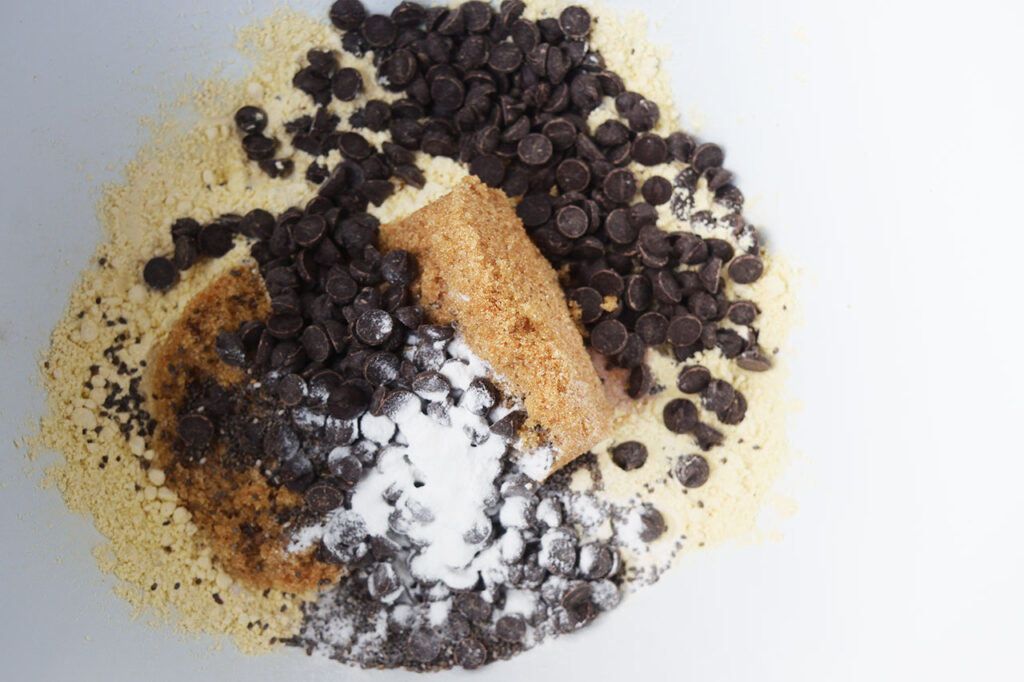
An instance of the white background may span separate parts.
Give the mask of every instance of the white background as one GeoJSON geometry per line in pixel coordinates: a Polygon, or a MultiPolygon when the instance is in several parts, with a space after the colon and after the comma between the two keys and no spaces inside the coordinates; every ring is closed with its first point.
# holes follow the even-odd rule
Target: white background
{"type": "MultiPolygon", "coordinates": [[[[802,454],[785,481],[801,505],[781,544],[724,548],[700,554],[585,632],[553,643],[479,674],[487,679],[691,679],[698,680],[1023,679],[1020,646],[1024,608],[1022,532],[1024,452],[1018,430],[1023,415],[1020,281],[1024,227],[1020,217],[1022,136],[1020,31],[1024,18],[1016,3],[879,2],[628,0],[662,22],[654,38],[672,45],[675,92],[684,112],[700,112],[703,138],[721,142],[749,200],[748,218],[763,226],[773,246],[807,273],[800,292],[805,322],[791,340],[791,393],[806,405],[794,421],[792,440],[802,454]]],[[[144,138],[136,120],[157,108],[154,86],[173,92],[190,72],[200,76],[231,55],[232,27],[250,21],[231,2],[98,0],[72,3],[5,2],[0,30],[0,361],[3,383],[0,446],[0,678],[14,680],[93,679],[393,679],[391,675],[312,664],[295,651],[256,658],[134,621],[88,553],[100,539],[86,519],[67,513],[56,492],[37,489],[41,468],[10,444],[42,413],[42,395],[33,378],[35,361],[99,235],[93,211],[97,188],[144,138]]],[[[324,13],[328,0],[303,4],[324,13]]]]}

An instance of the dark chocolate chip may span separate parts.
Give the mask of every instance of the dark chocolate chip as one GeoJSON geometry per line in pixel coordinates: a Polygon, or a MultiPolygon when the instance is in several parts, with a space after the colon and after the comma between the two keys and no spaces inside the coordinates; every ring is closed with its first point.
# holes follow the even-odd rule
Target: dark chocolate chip
{"type": "Polygon", "coordinates": [[[605,320],[598,323],[591,332],[591,344],[594,349],[606,355],[612,356],[622,351],[626,345],[628,333],[623,323],[617,320],[605,320]]]}
{"type": "Polygon", "coordinates": [[[517,215],[522,221],[525,227],[537,227],[544,224],[551,218],[552,212],[552,199],[549,194],[528,194],[520,201],[516,208],[517,215]]]}
{"type": "Polygon", "coordinates": [[[708,169],[721,167],[724,161],[724,153],[720,147],[713,143],[704,143],[697,147],[693,152],[690,163],[698,174],[702,174],[708,169]]]}
{"type": "Polygon", "coordinates": [[[590,286],[597,290],[603,296],[613,296],[617,297],[623,294],[625,287],[623,277],[613,270],[609,269],[604,269],[598,271],[591,276],[589,282],[590,286]]]}
{"type": "Polygon", "coordinates": [[[463,668],[467,670],[474,670],[480,668],[487,660],[487,650],[484,644],[472,637],[464,637],[457,642],[453,648],[453,655],[456,663],[463,668]]]}
{"type": "Polygon", "coordinates": [[[716,318],[718,313],[718,304],[714,297],[702,291],[691,295],[688,299],[688,307],[695,316],[701,320],[706,321],[711,320],[716,318]]]}
{"type": "Polygon", "coordinates": [[[241,338],[237,333],[225,331],[219,334],[215,341],[215,350],[219,358],[227,364],[238,367],[244,366],[246,361],[245,350],[245,346],[241,338]]]}
{"type": "Polygon", "coordinates": [[[597,321],[601,316],[603,312],[601,307],[603,302],[603,296],[595,289],[591,287],[580,287],[570,292],[570,298],[579,308],[581,321],[585,324],[590,324],[597,321]]]}
{"type": "Polygon", "coordinates": [[[490,428],[491,432],[507,440],[514,440],[526,419],[527,413],[521,410],[515,410],[506,415],[494,423],[490,428]]]}
{"type": "Polygon", "coordinates": [[[291,313],[273,314],[267,321],[267,329],[275,338],[282,339],[291,338],[297,336],[302,329],[304,323],[301,315],[291,313]]]}
{"type": "Polygon", "coordinates": [[[307,393],[306,382],[301,376],[294,374],[288,374],[279,381],[276,387],[277,394],[282,403],[288,406],[295,406],[301,403],[307,393]]]}
{"type": "Polygon", "coordinates": [[[360,0],[337,0],[331,7],[329,14],[332,23],[338,28],[346,31],[348,30],[357,29],[366,17],[366,11],[360,0]]]}
{"type": "Polygon", "coordinates": [[[277,145],[276,140],[267,137],[259,133],[254,133],[245,136],[242,141],[242,146],[249,160],[255,161],[272,158],[277,145]]]}
{"type": "Polygon", "coordinates": [[[500,73],[511,73],[519,69],[523,61],[523,53],[516,44],[508,42],[503,42],[493,46],[488,60],[488,64],[491,68],[500,73]]]}
{"type": "Polygon", "coordinates": [[[563,150],[569,148],[574,144],[577,132],[576,128],[570,121],[565,118],[559,117],[551,120],[545,123],[542,129],[543,134],[551,140],[553,145],[556,150],[563,150]]]}
{"type": "Polygon", "coordinates": [[[667,527],[663,516],[660,511],[648,503],[644,503],[639,511],[641,524],[640,539],[646,542],[652,542],[662,535],[666,531],[667,527]]]}
{"type": "Polygon", "coordinates": [[[710,238],[705,240],[711,255],[718,258],[724,263],[730,261],[734,255],[734,249],[727,241],[715,238],[710,238]]]}
{"type": "Polygon", "coordinates": [[[720,412],[728,408],[734,400],[736,395],[735,389],[727,382],[723,380],[712,380],[702,393],[702,402],[705,408],[716,413],[720,412]]]}
{"type": "Polygon", "coordinates": [[[629,213],[627,209],[617,208],[609,213],[605,221],[605,231],[611,241],[618,244],[629,244],[636,240],[638,234],[638,230],[629,219],[629,213]]]}
{"type": "Polygon", "coordinates": [[[667,329],[667,340],[675,346],[687,346],[697,341],[701,337],[702,327],[701,321],[693,315],[686,314],[684,315],[677,315],[670,320],[667,329]]]}
{"type": "Polygon", "coordinates": [[[665,316],[657,312],[647,312],[642,315],[636,320],[635,327],[636,333],[645,344],[649,346],[657,346],[666,342],[668,338],[667,334],[668,330],[669,322],[665,316]]]}
{"type": "Polygon", "coordinates": [[[716,412],[719,419],[723,424],[734,425],[739,424],[744,419],[747,407],[747,403],[745,397],[737,390],[733,400],[727,408],[716,412]]]}
{"type": "Polygon", "coordinates": [[[371,48],[380,48],[389,46],[393,43],[397,35],[397,30],[393,22],[390,17],[383,15],[371,15],[364,20],[361,27],[361,32],[364,39],[371,48]]]}
{"type": "Polygon", "coordinates": [[[677,386],[682,393],[694,394],[699,393],[709,386],[711,379],[711,373],[707,368],[697,365],[686,367],[681,371],[677,379],[677,386]]]}
{"type": "Polygon", "coordinates": [[[570,38],[583,38],[588,34],[590,29],[591,19],[589,12],[582,7],[574,5],[564,9],[559,16],[558,20],[558,24],[564,34],[570,38]]]}
{"type": "Polygon", "coordinates": [[[752,283],[761,277],[763,270],[763,263],[759,257],[747,253],[736,258],[729,264],[728,271],[729,276],[736,282],[742,284],[747,284],[752,283]]]}
{"type": "Polygon", "coordinates": [[[248,105],[242,107],[236,111],[234,118],[235,123],[238,129],[244,134],[261,133],[266,126],[268,118],[265,112],[261,109],[254,106],[248,105]]]}
{"type": "Polygon", "coordinates": [[[605,193],[612,201],[620,203],[630,203],[636,192],[636,179],[632,171],[624,168],[617,168],[609,173],[605,178],[602,186],[605,193]]]}
{"type": "Polygon", "coordinates": [[[723,264],[721,259],[716,256],[709,259],[702,265],[698,272],[698,276],[704,288],[708,293],[713,294],[717,293],[719,287],[721,270],[723,264]]]}
{"type": "Polygon", "coordinates": [[[333,510],[341,506],[344,502],[344,493],[328,480],[321,480],[312,484],[304,493],[304,499],[307,506],[316,513],[322,514],[333,510]]]}
{"type": "Polygon", "coordinates": [[[660,205],[668,202],[672,194],[672,190],[671,183],[663,177],[659,176],[653,176],[645,181],[641,188],[641,193],[645,201],[654,206],[660,205]]]}
{"type": "Polygon", "coordinates": [[[627,441],[614,446],[611,450],[611,457],[613,462],[622,469],[626,471],[636,470],[645,464],[648,454],[646,446],[642,443],[638,441],[627,441]]]}
{"type": "Polygon", "coordinates": [[[627,306],[631,309],[638,312],[642,312],[648,309],[652,302],[653,296],[652,287],[649,279],[639,274],[629,275],[626,281],[624,299],[627,306]]]}
{"type": "Polygon", "coordinates": [[[559,164],[556,170],[556,181],[563,192],[582,192],[588,187],[591,177],[591,172],[587,165],[577,159],[567,159],[559,164]]]}
{"type": "Polygon", "coordinates": [[[479,593],[470,591],[459,593],[454,600],[454,608],[471,621],[480,622],[485,622],[489,620],[492,610],[492,606],[489,602],[485,601],[479,593]]]}
{"type": "Polygon", "coordinates": [[[170,259],[163,257],[156,257],[149,260],[143,268],[143,279],[148,286],[157,290],[164,291],[172,287],[178,279],[178,271],[174,264],[170,259]]]}
{"type": "MultiPolygon", "coordinates": [[[[328,468],[336,484],[343,489],[347,490],[353,488],[359,482],[362,472],[362,465],[356,456],[349,454],[338,457],[328,457],[328,468]]],[[[343,450],[338,450],[339,453],[346,452],[343,450]]]]}
{"type": "Polygon", "coordinates": [[[701,454],[691,454],[680,456],[677,460],[673,469],[673,474],[685,488],[697,488],[702,486],[707,482],[710,472],[709,466],[707,461],[701,454]]]}
{"type": "Polygon", "coordinates": [[[403,287],[409,285],[417,276],[418,270],[415,258],[407,251],[400,249],[394,249],[385,254],[381,262],[380,269],[382,275],[387,282],[394,286],[403,287]]]}
{"type": "Polygon", "coordinates": [[[383,310],[372,309],[362,313],[355,324],[355,332],[360,341],[372,346],[379,346],[386,342],[394,330],[394,321],[390,314],[383,310]]]}
{"type": "Polygon", "coordinates": [[[321,215],[306,215],[297,221],[292,228],[292,235],[294,242],[300,246],[305,247],[312,246],[321,240],[326,233],[327,225],[325,218],[321,215]]]}
{"type": "Polygon", "coordinates": [[[627,382],[627,395],[633,399],[638,399],[648,395],[653,387],[653,376],[650,370],[644,363],[631,369],[627,382]]]}
{"type": "Polygon", "coordinates": [[[771,360],[757,348],[751,348],[739,353],[736,362],[740,367],[747,370],[760,372],[769,370],[772,366],[771,360]]]}
{"type": "Polygon", "coordinates": [[[332,300],[337,303],[348,303],[352,301],[358,292],[358,285],[349,273],[342,270],[333,270],[326,280],[325,287],[325,291],[332,300]]]}
{"type": "Polygon", "coordinates": [[[674,132],[666,139],[667,151],[673,160],[689,163],[695,147],[693,139],[685,133],[681,132],[674,132]]]}
{"type": "Polygon", "coordinates": [[[632,144],[632,156],[641,164],[647,166],[653,166],[665,162],[668,156],[667,145],[664,139],[657,134],[648,132],[638,135],[632,144]]]}
{"type": "Polygon", "coordinates": [[[331,345],[328,337],[325,331],[317,325],[309,325],[301,334],[299,340],[309,359],[315,362],[325,362],[331,354],[331,345]]]}
{"type": "Polygon", "coordinates": [[[442,642],[437,633],[431,628],[419,626],[412,630],[406,643],[406,652],[409,658],[417,662],[426,664],[435,660],[440,653],[442,642]]]}
{"type": "Polygon", "coordinates": [[[522,616],[515,614],[511,615],[505,615],[498,619],[495,625],[495,635],[504,642],[513,643],[517,643],[522,641],[526,634],[526,624],[522,616]]]}
{"type": "Polygon", "coordinates": [[[691,401],[679,398],[673,400],[666,404],[663,410],[663,419],[666,426],[669,430],[675,433],[686,433],[692,430],[698,422],[698,412],[696,407],[691,401]]]}
{"type": "MultiPolygon", "coordinates": [[[[736,332],[730,329],[719,329],[716,333],[715,345],[719,347],[723,355],[727,358],[735,358],[743,352],[747,345],[747,341],[736,332]]],[[[738,363],[742,367],[743,365],[738,359],[738,363]]]]}
{"type": "Polygon", "coordinates": [[[715,446],[719,445],[723,442],[724,438],[722,433],[708,425],[701,423],[694,428],[693,434],[696,439],[699,446],[702,450],[706,451],[715,446]]]}
{"type": "Polygon", "coordinates": [[[548,162],[551,158],[553,151],[553,146],[550,140],[542,134],[536,133],[532,133],[527,135],[519,141],[517,148],[518,157],[525,163],[532,166],[542,165],[548,162]]]}
{"type": "Polygon", "coordinates": [[[656,124],[660,115],[659,107],[652,101],[647,99],[641,98],[625,115],[631,129],[637,132],[644,132],[652,129],[656,124]]]}
{"type": "Polygon", "coordinates": [[[589,227],[589,222],[588,217],[585,211],[577,206],[573,205],[570,205],[560,208],[556,216],[556,226],[559,232],[568,238],[575,239],[583,236],[587,231],[589,227]]]}

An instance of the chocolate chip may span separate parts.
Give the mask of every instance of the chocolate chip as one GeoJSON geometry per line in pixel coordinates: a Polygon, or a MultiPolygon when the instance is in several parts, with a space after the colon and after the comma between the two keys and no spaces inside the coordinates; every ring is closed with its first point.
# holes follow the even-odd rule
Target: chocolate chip
{"type": "Polygon", "coordinates": [[[760,372],[769,370],[772,366],[771,360],[759,350],[755,348],[751,348],[740,353],[737,358],[737,364],[742,368],[747,370],[760,372]]]}
{"type": "Polygon", "coordinates": [[[457,594],[454,600],[454,608],[471,621],[482,622],[488,621],[491,615],[492,607],[490,603],[484,600],[480,594],[476,592],[464,592],[457,594]]]}
{"type": "Polygon", "coordinates": [[[581,582],[569,588],[563,595],[561,601],[561,605],[565,610],[572,623],[576,624],[586,622],[593,618],[593,605],[591,601],[591,588],[589,584],[585,582],[581,582]]]}
{"type": "Polygon", "coordinates": [[[663,410],[663,419],[666,426],[669,430],[675,433],[686,433],[692,430],[698,422],[698,414],[697,409],[690,400],[681,399],[675,399],[666,404],[663,410]]]}
{"type": "Polygon", "coordinates": [[[389,46],[393,43],[397,35],[397,30],[392,20],[388,16],[382,15],[371,15],[364,20],[361,27],[361,32],[363,37],[367,44],[373,48],[380,48],[389,46]]]}
{"type": "Polygon", "coordinates": [[[527,416],[526,412],[519,410],[515,410],[506,415],[494,423],[490,428],[491,432],[507,440],[514,440],[517,436],[520,429],[525,421],[527,416]]]}
{"type": "Polygon", "coordinates": [[[739,325],[749,325],[755,320],[759,312],[756,305],[749,301],[736,301],[729,306],[727,314],[728,319],[732,322],[739,325]]]}
{"type": "Polygon", "coordinates": [[[418,271],[416,260],[410,252],[400,249],[393,249],[383,256],[380,267],[381,274],[387,282],[393,286],[402,287],[409,285],[416,278],[418,271]]]}
{"type": "Polygon", "coordinates": [[[710,254],[718,258],[724,263],[730,261],[734,255],[734,249],[727,241],[715,238],[709,238],[704,241],[708,247],[710,254]]]}
{"type": "Polygon", "coordinates": [[[628,276],[625,285],[625,302],[628,307],[637,312],[643,312],[651,305],[653,296],[651,283],[647,277],[638,274],[628,276]]]}
{"type": "Polygon", "coordinates": [[[726,409],[731,405],[735,398],[736,392],[734,388],[727,382],[723,380],[712,380],[702,393],[702,403],[707,410],[717,413],[726,409]]]}
{"type": "Polygon", "coordinates": [[[695,427],[693,434],[700,448],[705,451],[722,443],[725,438],[722,433],[708,425],[701,423],[695,427]]]}
{"type": "Polygon", "coordinates": [[[641,508],[639,513],[641,525],[640,539],[645,542],[651,542],[655,540],[665,532],[667,528],[663,515],[653,506],[646,502],[641,508]]]}
{"type": "Polygon", "coordinates": [[[389,339],[394,329],[394,320],[385,310],[373,309],[365,312],[356,320],[355,329],[356,335],[362,342],[372,346],[379,346],[389,339]]]}
{"type": "Polygon", "coordinates": [[[656,124],[660,115],[659,108],[656,103],[650,100],[641,98],[625,115],[631,129],[637,132],[644,132],[652,129],[656,124]]]}
{"type": "Polygon", "coordinates": [[[168,258],[162,257],[156,257],[149,260],[143,268],[143,279],[148,286],[154,289],[162,291],[166,290],[172,287],[178,278],[178,271],[174,264],[168,258]]]}
{"type": "MultiPolygon", "coordinates": [[[[349,454],[343,454],[340,456],[332,456],[328,456],[328,469],[332,476],[335,483],[343,489],[348,490],[352,489],[359,482],[362,472],[362,465],[356,456],[349,454]]],[[[334,451],[338,453],[345,453],[344,448],[334,451]]]]}
{"type": "Polygon", "coordinates": [[[674,160],[689,163],[695,146],[693,139],[685,133],[676,131],[668,136],[666,143],[669,156],[674,160]]]}
{"type": "Polygon", "coordinates": [[[611,450],[611,457],[613,462],[622,469],[626,471],[630,471],[642,467],[645,463],[648,455],[647,450],[644,444],[637,441],[627,441],[614,446],[611,450]]]}
{"type": "Polygon", "coordinates": [[[353,101],[363,92],[363,84],[362,77],[359,71],[353,68],[347,67],[338,70],[332,77],[330,86],[333,96],[342,101],[353,101]]]}
{"type": "Polygon", "coordinates": [[[681,455],[677,460],[673,469],[673,474],[685,488],[697,488],[702,486],[707,482],[710,472],[709,466],[707,460],[701,455],[697,454],[681,455]]]}
{"type": "Polygon", "coordinates": [[[484,644],[472,637],[466,637],[459,640],[455,645],[453,651],[455,662],[463,668],[467,670],[474,670],[480,668],[487,660],[487,650],[484,644]]]}
{"type": "Polygon", "coordinates": [[[542,134],[536,133],[532,133],[527,135],[518,143],[517,150],[518,157],[526,164],[534,166],[542,165],[548,162],[551,158],[553,151],[553,146],[550,140],[542,134]]]}
{"type": "Polygon", "coordinates": [[[272,157],[277,145],[276,140],[264,136],[258,133],[254,133],[245,136],[242,141],[242,146],[249,160],[256,161],[264,159],[268,159],[272,157]]]}
{"type": "Polygon", "coordinates": [[[498,157],[492,154],[485,154],[477,157],[472,161],[469,167],[469,172],[478,177],[487,185],[494,188],[499,188],[504,180],[506,172],[504,162],[498,157]]]}
{"type": "Polygon", "coordinates": [[[503,42],[493,46],[488,60],[488,64],[491,68],[500,73],[511,73],[519,69],[523,61],[523,54],[519,47],[513,43],[503,42]]]}
{"type": "Polygon", "coordinates": [[[245,350],[245,346],[241,338],[237,333],[225,331],[220,333],[215,340],[215,350],[219,358],[227,364],[238,367],[244,366],[246,361],[245,350]]]}
{"type": "Polygon", "coordinates": [[[709,255],[709,248],[704,240],[692,234],[684,233],[677,237],[674,246],[675,253],[679,255],[682,262],[689,265],[693,265],[702,263],[706,261],[709,255]]]}
{"type": "Polygon", "coordinates": [[[703,174],[707,169],[721,167],[724,161],[724,153],[720,147],[713,143],[705,143],[697,147],[693,152],[690,162],[694,169],[699,174],[703,174]]]}
{"type": "Polygon", "coordinates": [[[744,419],[747,407],[747,403],[745,398],[742,393],[736,390],[734,399],[727,408],[716,412],[719,420],[724,424],[733,425],[739,424],[744,419]]]}
{"type": "Polygon", "coordinates": [[[721,259],[717,257],[712,257],[706,261],[698,271],[698,276],[703,286],[708,293],[713,294],[717,293],[719,286],[721,270],[723,264],[721,259]]]}
{"type": "Polygon", "coordinates": [[[267,115],[263,110],[257,107],[248,105],[242,107],[236,111],[234,118],[235,123],[240,132],[247,134],[254,133],[261,133],[266,126],[267,122],[267,115]]]}
{"type": "Polygon", "coordinates": [[[282,339],[291,338],[297,336],[302,329],[304,322],[301,315],[290,313],[273,314],[267,321],[267,329],[275,338],[282,339]]]}
{"type": "Polygon", "coordinates": [[[616,146],[628,142],[630,138],[630,133],[627,127],[620,122],[614,119],[609,119],[598,126],[594,131],[594,140],[599,144],[606,146],[616,146]]]}
{"type": "Polygon", "coordinates": [[[343,304],[351,302],[358,292],[358,285],[349,273],[341,270],[334,270],[327,278],[324,289],[327,294],[334,302],[343,304]]]}
{"type": "Polygon", "coordinates": [[[716,318],[718,313],[718,304],[714,297],[702,291],[691,295],[688,300],[688,306],[694,315],[701,320],[706,321],[711,320],[716,318]]]}
{"type": "Polygon", "coordinates": [[[344,502],[344,493],[336,487],[330,482],[323,479],[312,484],[304,493],[304,500],[307,506],[314,512],[319,514],[323,514],[333,510],[341,506],[344,502]]]}
{"type": "Polygon", "coordinates": [[[217,223],[211,223],[203,227],[200,231],[198,237],[198,245],[200,250],[203,254],[213,258],[218,258],[229,252],[233,246],[233,236],[232,231],[228,226],[217,223]]]}
{"type": "Polygon", "coordinates": [[[702,323],[696,316],[688,315],[678,315],[672,318],[669,323],[667,329],[667,340],[675,346],[687,346],[697,341],[701,337],[702,327],[702,323]]]}
{"type": "Polygon", "coordinates": [[[591,287],[580,287],[570,292],[570,299],[578,305],[581,316],[581,321],[585,324],[589,324],[597,321],[601,316],[603,312],[601,306],[603,302],[603,297],[597,290],[591,287]]]}
{"type": "Polygon", "coordinates": [[[498,619],[495,625],[495,635],[503,641],[510,643],[517,643],[522,641],[526,634],[526,624],[522,616],[515,614],[511,615],[505,615],[498,619]]]}
{"type": "Polygon", "coordinates": [[[325,235],[327,226],[326,221],[322,215],[306,215],[297,221],[292,228],[292,236],[295,243],[303,247],[308,247],[314,245],[322,239],[325,235]]]}
{"type": "Polygon", "coordinates": [[[585,211],[577,206],[573,205],[570,205],[560,208],[556,216],[556,226],[559,232],[568,238],[575,239],[583,236],[587,231],[589,227],[589,222],[588,217],[585,211]]]}
{"type": "Polygon", "coordinates": [[[572,146],[575,142],[577,130],[575,126],[565,118],[559,117],[551,120],[544,124],[542,129],[542,133],[551,140],[555,149],[560,150],[565,150],[572,146]]]}
{"type": "Polygon", "coordinates": [[[357,29],[366,17],[366,11],[360,0],[338,0],[331,6],[329,14],[331,20],[334,25],[340,29],[347,31],[348,30],[357,29]]]}
{"type": "Polygon", "coordinates": [[[433,629],[423,626],[418,626],[412,630],[406,643],[406,654],[414,661],[421,663],[429,663],[437,658],[441,649],[441,639],[433,629]]]}
{"type": "Polygon", "coordinates": [[[639,399],[649,394],[653,386],[653,377],[650,370],[644,363],[639,366],[634,368],[630,372],[627,383],[627,395],[633,399],[639,399]]]}
{"type": "Polygon", "coordinates": [[[558,19],[558,24],[564,34],[570,38],[583,38],[588,34],[590,29],[591,19],[589,12],[582,7],[573,5],[568,7],[561,12],[558,19]]]}
{"type": "Polygon", "coordinates": [[[657,312],[647,312],[640,316],[635,323],[635,330],[637,334],[644,343],[649,346],[657,346],[666,342],[669,322],[665,316],[657,312]]]}
{"type": "Polygon", "coordinates": [[[609,173],[605,178],[602,186],[605,193],[612,201],[620,203],[630,203],[636,192],[636,180],[634,174],[630,170],[623,168],[617,168],[609,173]]]}
{"type": "Polygon", "coordinates": [[[178,435],[188,447],[202,449],[209,445],[214,435],[214,428],[212,422],[207,416],[200,414],[190,414],[178,418],[178,435]]]}
{"type": "Polygon", "coordinates": [[[644,133],[636,137],[632,144],[632,155],[641,165],[652,166],[663,163],[667,158],[668,154],[667,147],[665,140],[655,133],[644,133]]]}
{"type": "Polygon", "coordinates": [[[301,403],[307,393],[306,382],[301,376],[294,374],[288,374],[279,381],[276,387],[277,394],[282,403],[288,406],[295,406],[301,403]]]}
{"type": "Polygon", "coordinates": [[[454,337],[454,329],[452,325],[448,324],[426,324],[416,328],[417,335],[430,342],[441,341],[448,341],[454,337]]]}
{"type": "Polygon", "coordinates": [[[612,576],[618,567],[618,558],[613,549],[603,544],[592,543],[582,546],[580,550],[580,563],[581,572],[587,580],[603,580],[612,576]]]}
{"type": "Polygon", "coordinates": [[[581,161],[577,159],[567,159],[559,164],[556,170],[556,181],[563,192],[583,192],[588,186],[591,179],[591,173],[589,168],[581,161]]]}
{"type": "Polygon", "coordinates": [[[641,193],[645,201],[652,205],[656,206],[668,202],[672,194],[672,190],[671,183],[663,177],[659,176],[653,176],[645,181],[641,188],[641,193]]]}
{"type": "Polygon", "coordinates": [[[750,284],[760,278],[763,272],[763,263],[756,255],[744,254],[734,259],[730,264],[728,268],[728,274],[736,283],[743,284],[750,284]]]}
{"type": "Polygon", "coordinates": [[[310,325],[304,330],[300,336],[299,340],[309,359],[315,362],[325,362],[331,354],[331,344],[325,331],[317,325],[310,325]]]}
{"type": "Polygon", "coordinates": [[[617,208],[610,212],[605,220],[605,231],[611,241],[618,244],[629,244],[636,240],[638,233],[637,227],[635,227],[629,219],[629,213],[627,209],[617,208]]]}
{"type": "Polygon", "coordinates": [[[707,368],[697,365],[686,367],[681,371],[677,379],[677,386],[682,393],[694,394],[699,393],[709,386],[711,379],[711,373],[707,368]]]}
{"type": "Polygon", "coordinates": [[[189,269],[197,260],[199,256],[199,252],[198,247],[194,238],[186,235],[175,236],[173,240],[174,247],[173,264],[180,272],[189,269]]]}
{"type": "MultiPolygon", "coordinates": [[[[735,358],[743,352],[747,345],[747,341],[736,332],[730,329],[719,329],[716,333],[715,345],[718,346],[722,353],[727,358],[735,358]]],[[[738,364],[742,364],[738,360],[738,364]]]]}
{"type": "Polygon", "coordinates": [[[604,296],[618,296],[622,295],[625,289],[625,284],[622,276],[613,270],[609,269],[604,269],[598,271],[591,276],[589,282],[591,286],[597,290],[604,296]]]}

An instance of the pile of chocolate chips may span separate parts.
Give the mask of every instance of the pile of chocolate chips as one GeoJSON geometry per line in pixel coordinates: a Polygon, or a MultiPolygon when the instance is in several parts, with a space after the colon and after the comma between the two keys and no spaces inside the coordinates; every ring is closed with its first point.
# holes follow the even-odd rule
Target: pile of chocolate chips
{"type": "MultiPolygon", "coordinates": [[[[740,215],[744,198],[722,166],[725,154],[715,143],[698,144],[681,130],[664,137],[651,132],[660,117],[656,103],[625,89],[622,81],[585,42],[592,19],[584,7],[569,6],[557,17],[533,22],[522,18],[523,2],[504,1],[498,13],[484,2],[469,2],[452,9],[402,2],[389,15],[368,15],[358,0],[339,0],[331,9],[331,21],[344,31],[342,48],[359,55],[371,50],[382,83],[406,96],[391,105],[374,100],[352,118],[351,125],[390,130],[393,140],[404,149],[459,159],[486,183],[522,198],[516,210],[533,240],[556,269],[568,267],[566,292],[590,332],[589,344],[616,365],[630,370],[629,395],[638,399],[653,390],[651,373],[644,363],[645,348],[668,346],[680,362],[715,346],[745,369],[763,372],[771,363],[757,345],[757,331],[752,326],[746,338],[716,323],[726,318],[738,325],[752,325],[759,311],[752,302],[727,300],[721,285],[723,275],[747,285],[762,275],[756,231],[740,215]],[[657,206],[671,202],[672,210],[699,231],[722,225],[750,242],[749,252],[738,255],[727,241],[686,232],[668,233],[656,227],[657,206]],[[640,185],[627,164],[657,165],[671,160],[690,164],[674,180],[655,175],[640,185]],[[700,177],[729,214],[716,220],[708,211],[688,213],[700,177]],[[590,135],[585,118],[607,97],[612,97],[621,120],[606,120],[590,135]]],[[[741,422],[747,408],[743,395],[723,381],[686,384],[725,425],[741,422]]],[[[688,417],[693,408],[684,405],[666,415],[666,425],[675,432],[691,432],[700,447],[706,450],[721,441],[721,433],[688,417]]],[[[295,79],[308,84],[308,72],[318,66],[312,61],[295,79]]],[[[326,89],[310,92],[322,104],[330,99],[326,89]]]]}

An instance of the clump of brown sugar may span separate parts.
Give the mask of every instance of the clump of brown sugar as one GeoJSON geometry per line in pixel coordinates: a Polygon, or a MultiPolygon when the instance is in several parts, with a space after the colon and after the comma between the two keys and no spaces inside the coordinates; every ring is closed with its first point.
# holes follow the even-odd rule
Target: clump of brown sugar
{"type": "Polygon", "coordinates": [[[199,462],[191,462],[176,448],[178,413],[184,403],[195,399],[195,393],[212,386],[246,416],[261,418],[259,400],[245,401],[246,392],[258,398],[258,389],[243,370],[224,363],[216,353],[215,340],[222,329],[235,329],[242,320],[265,318],[269,311],[269,301],[260,276],[250,268],[241,268],[228,271],[193,298],[156,351],[149,376],[151,411],[161,426],[153,443],[157,463],[165,472],[168,486],[178,494],[213,551],[214,558],[235,579],[255,589],[275,589],[298,594],[339,578],[341,567],[316,560],[313,550],[291,553],[286,551],[287,537],[283,522],[302,510],[302,496],[283,487],[271,485],[258,467],[262,453],[243,453],[232,458],[227,442],[216,443],[199,462]]]}
{"type": "Polygon", "coordinates": [[[611,408],[571,316],[555,271],[531,241],[505,195],[471,176],[462,181],[452,192],[400,221],[383,226],[380,237],[385,249],[403,248],[415,254],[420,265],[420,296],[429,316],[438,322],[457,321],[468,344],[507,382],[506,390],[523,397],[532,424],[541,426],[557,451],[551,471],[556,470],[604,439],[610,428],[611,408]]]}

